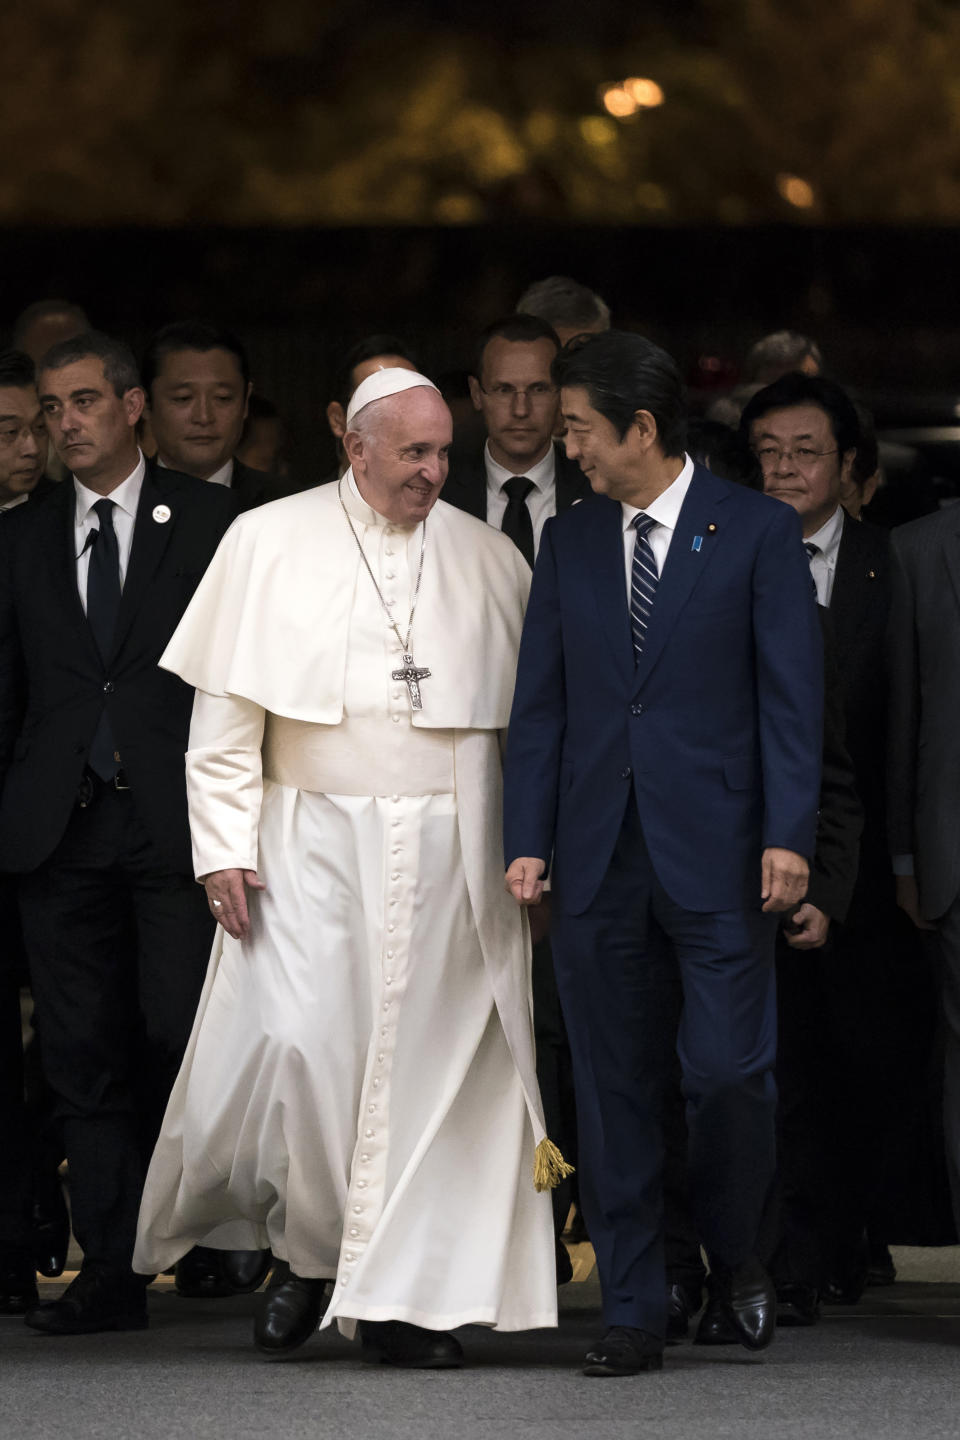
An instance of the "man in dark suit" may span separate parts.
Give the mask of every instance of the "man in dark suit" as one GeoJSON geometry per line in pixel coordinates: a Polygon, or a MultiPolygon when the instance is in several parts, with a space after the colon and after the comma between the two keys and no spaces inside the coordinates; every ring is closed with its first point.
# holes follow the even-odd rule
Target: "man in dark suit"
{"type": "Polygon", "coordinates": [[[814,842],[822,740],[822,644],[797,520],[760,495],[719,479],[685,457],[683,385],[671,357],[641,337],[612,331],[565,350],[555,362],[569,457],[578,460],[596,494],[545,528],[524,629],[506,759],[504,820],[508,886],[520,903],[536,903],[553,856],[553,941],[558,985],[573,1053],[580,1135],[581,1194],[601,1278],[607,1334],[586,1358],[587,1375],[624,1375],[661,1367],[665,1324],[661,1118],[674,1047],[670,1023],[677,974],[684,992],[678,1044],[690,1121],[690,1174],[699,1229],[711,1259],[711,1287],[745,1345],[759,1350],[772,1340],[775,1316],[773,1289],[755,1254],[762,1205],[773,1173],[776,1027],[773,957],[777,913],[795,908],[805,892],[814,842]]]}
{"type": "Polygon", "coordinates": [[[282,492],[277,480],[236,460],[252,388],[247,354],[241,341],[230,331],[193,321],[169,324],[154,335],[145,349],[141,369],[159,464],[233,490],[242,512],[279,497],[282,492]]]}
{"type": "MultiPolygon", "coordinates": [[[[506,531],[532,567],[545,522],[591,493],[585,476],[554,439],[559,424],[559,393],[551,376],[551,365],[561,346],[553,329],[537,316],[515,314],[488,325],[479,339],[469,383],[474,406],[482,418],[485,432],[472,429],[455,439],[443,497],[452,504],[506,531]]],[[[538,1076],[548,1130],[567,1157],[575,1161],[577,1150],[575,1109],[570,1054],[557,992],[549,937],[549,900],[532,913],[534,1018],[538,1076]]],[[[572,1264],[559,1238],[575,1194],[575,1179],[562,1182],[553,1192],[559,1282],[572,1278],[572,1264]]]]}
{"type": "MultiPolygon", "coordinates": [[[[4,1157],[0,1166],[0,1314],[22,1313],[37,1301],[31,1230],[33,1146],[26,1113],[21,1035],[20,990],[26,975],[14,878],[0,874],[0,1156],[4,1157]]],[[[36,393],[34,365],[28,354],[8,350],[0,355],[0,525],[6,524],[17,509],[55,486],[44,478],[48,447],[46,426],[36,393]]]]}
{"type": "Polygon", "coordinates": [[[555,438],[559,419],[558,392],[549,369],[561,345],[553,329],[538,317],[515,314],[486,327],[478,343],[470,385],[474,407],[482,417],[486,436],[485,444],[481,432],[454,441],[443,499],[505,531],[533,566],[545,522],[591,492],[579,466],[569,460],[555,438]]]}
{"type": "Polygon", "coordinates": [[[42,363],[38,388],[50,435],[72,475],[41,504],[20,507],[0,527],[0,869],[19,875],[22,920],[47,1079],[57,1099],[70,1171],[74,1231],[85,1255],[80,1272],[62,1298],[29,1311],[27,1324],[57,1335],[146,1325],[144,1284],[130,1270],[142,1176],[191,1027],[214,929],[203,893],[193,882],[183,767],[193,693],[157,663],[237,506],[229,491],[145,463],[134,436],[144,403],[133,357],[121,343],[92,332],[54,347],[42,363]]]}
{"type": "Polygon", "coordinates": [[[945,1040],[943,1116],[946,1155],[956,1226],[960,1233],[960,803],[960,515],[952,507],[904,526],[893,535],[893,591],[889,635],[890,682],[889,737],[889,841],[896,877],[897,902],[918,929],[938,932],[941,961],[940,986],[945,1040]]]}
{"type": "MultiPolygon", "coordinates": [[[[887,533],[847,516],[839,499],[855,467],[861,427],[855,406],[840,386],[821,377],[791,373],[756,394],[745,408],[740,427],[760,460],[766,492],[792,506],[800,516],[812,577],[821,606],[827,607],[843,689],[847,744],[865,814],[855,889],[842,925],[829,925],[828,912],[809,895],[802,916],[808,939],[829,941],[817,955],[789,957],[780,967],[781,1054],[779,1074],[785,1100],[792,1104],[795,1121],[784,1142],[781,1159],[784,1181],[780,1239],[773,1266],[785,1318],[808,1324],[816,1318],[818,1294],[855,1304],[867,1280],[866,1231],[879,1229],[894,1210],[885,1159],[899,1131],[915,1127],[923,1108],[923,1051],[930,1043],[929,967],[896,904],[887,837],[885,775],[887,692],[885,641],[891,590],[890,542],[887,533]]],[[[910,1177],[899,1175],[892,1184],[902,1191],[910,1177]]]]}

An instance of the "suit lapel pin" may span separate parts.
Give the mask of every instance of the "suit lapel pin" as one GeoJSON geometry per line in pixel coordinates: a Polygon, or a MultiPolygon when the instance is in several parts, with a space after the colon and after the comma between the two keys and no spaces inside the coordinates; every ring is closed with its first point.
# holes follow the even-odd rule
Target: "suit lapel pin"
{"type": "Polygon", "coordinates": [[[874,569],[870,569],[867,573],[867,578],[872,580],[876,579],[876,572],[874,569]]]}
{"type": "Polygon", "coordinates": [[[703,542],[703,536],[697,535],[693,537],[691,548],[693,552],[698,552],[701,550],[703,542]]]}
{"type": "Polygon", "coordinates": [[[716,534],[718,528],[715,522],[710,522],[707,527],[707,533],[711,535],[716,534]]]}
{"type": "Polygon", "coordinates": [[[152,518],[156,523],[163,524],[167,522],[171,517],[171,510],[166,504],[159,504],[152,510],[152,518]]]}

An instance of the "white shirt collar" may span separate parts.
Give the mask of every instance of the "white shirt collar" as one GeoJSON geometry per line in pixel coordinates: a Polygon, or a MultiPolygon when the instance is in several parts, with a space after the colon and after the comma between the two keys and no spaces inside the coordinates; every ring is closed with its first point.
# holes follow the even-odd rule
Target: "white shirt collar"
{"type": "Polygon", "coordinates": [[[828,563],[835,563],[839,548],[844,520],[844,510],[838,505],[837,509],[818,531],[806,538],[804,544],[809,545],[815,545],[828,563]]]}
{"type": "MultiPolygon", "coordinates": [[[[234,457],[230,457],[224,465],[207,478],[207,482],[221,485],[229,488],[232,484],[234,468],[234,457]]],[[[171,468],[158,454],[157,463],[162,468],[171,468]]]]}
{"type": "MultiPolygon", "coordinates": [[[[685,454],[684,465],[678,477],[653,501],[643,508],[643,512],[659,524],[672,531],[676,528],[681,508],[694,473],[694,463],[691,457],[685,454]]],[[[629,529],[636,515],[641,512],[639,507],[633,507],[625,502],[621,502],[624,530],[629,529]]]]}
{"type": "Polygon", "coordinates": [[[15,497],[8,501],[0,503],[0,513],[8,511],[26,502],[30,497],[30,492],[15,497]]]}
{"type": "Polygon", "coordinates": [[[73,479],[76,496],[75,524],[79,532],[92,526],[92,511],[97,502],[104,498],[108,498],[131,518],[135,520],[145,472],[145,459],[140,451],[138,463],[129,476],[106,497],[101,495],[85,486],[74,475],[73,479]]]}
{"type": "Polygon", "coordinates": [[[508,480],[519,475],[530,480],[539,491],[545,491],[555,482],[555,458],[554,447],[552,442],[544,457],[533,466],[525,470],[507,469],[492,458],[487,440],[484,450],[484,459],[488,485],[496,491],[500,491],[508,480]]]}

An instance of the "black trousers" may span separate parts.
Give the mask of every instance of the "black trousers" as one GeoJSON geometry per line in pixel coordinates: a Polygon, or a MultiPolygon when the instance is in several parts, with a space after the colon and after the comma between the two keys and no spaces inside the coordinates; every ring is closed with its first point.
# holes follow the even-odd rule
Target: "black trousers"
{"type": "Polygon", "coordinates": [[[0,877],[0,1263],[7,1257],[19,1257],[29,1249],[32,1188],[32,1148],[24,1094],[24,1073],[21,1031],[20,988],[25,978],[15,884],[11,877],[0,877]]]}
{"type": "Polygon", "coordinates": [[[558,986],[573,1057],[578,1116],[581,1198],[600,1273],[606,1323],[665,1333],[665,1270],[663,1216],[663,1102],[679,1054],[690,1134],[689,1172],[698,1229],[713,1260],[734,1266],[752,1254],[774,1163],[776,1006],[773,957],[776,917],[745,910],[701,914],[683,910],[662,890],[647,852],[635,806],[630,803],[608,872],[593,903],[582,916],[565,914],[561,890],[554,892],[553,946],[558,986]],[[684,995],[678,1035],[672,1026],[678,978],[684,995]]]}
{"type": "Polygon", "coordinates": [[[138,818],[134,795],[97,782],[90,805],[76,808],[64,836],[50,860],[21,882],[21,910],[46,1078],[55,1096],[69,1165],[73,1229],[87,1261],[126,1271],[130,1269],[143,1177],[192,1025],[215,930],[203,889],[188,875],[175,872],[158,853],[138,818]]]}
{"type": "MultiPolygon", "coordinates": [[[[571,1055],[555,979],[552,949],[548,938],[534,945],[532,963],[533,1012],[537,1075],[548,1137],[560,1148],[569,1165],[577,1166],[576,1110],[571,1055]]],[[[568,1178],[552,1190],[555,1235],[560,1235],[575,1196],[574,1179],[568,1178]]]]}

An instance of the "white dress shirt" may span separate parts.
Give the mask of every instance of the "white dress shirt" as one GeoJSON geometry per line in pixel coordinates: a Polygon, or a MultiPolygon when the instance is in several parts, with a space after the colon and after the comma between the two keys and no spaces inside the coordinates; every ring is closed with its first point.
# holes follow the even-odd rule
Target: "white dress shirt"
{"type": "Polygon", "coordinates": [[[810,556],[810,568],[816,588],[818,604],[829,608],[832,597],[838,555],[844,521],[844,511],[839,505],[834,513],[819,530],[804,540],[804,545],[816,545],[818,553],[810,556]]]}
{"type": "Polygon", "coordinates": [[[84,486],[77,478],[73,477],[76,494],[75,519],[75,552],[77,559],[77,581],[80,598],[85,612],[87,604],[87,586],[90,550],[88,544],[90,535],[99,529],[99,518],[93,508],[100,499],[109,498],[114,504],[112,518],[118,544],[121,589],[124,582],[128,566],[138,505],[145,472],[145,460],[141,451],[137,465],[129,476],[105,498],[84,486]]]}
{"type": "Polygon", "coordinates": [[[484,458],[487,481],[487,522],[497,528],[501,528],[509,497],[502,488],[511,477],[521,476],[531,481],[534,487],[526,498],[526,504],[531,518],[534,543],[534,557],[538,553],[543,527],[547,519],[556,514],[555,451],[552,443],[543,459],[527,470],[506,469],[492,458],[488,442],[485,446],[484,458]]]}
{"type": "Polygon", "coordinates": [[[0,513],[4,513],[26,502],[30,497],[28,493],[25,493],[5,502],[0,503],[0,513]]]}
{"type": "Polygon", "coordinates": [[[633,521],[637,514],[644,513],[657,522],[648,533],[647,537],[657,565],[658,574],[662,575],[664,565],[681,509],[694,472],[694,463],[689,455],[685,455],[683,468],[675,481],[642,511],[622,501],[625,569],[628,604],[632,590],[632,574],[636,537],[633,521]]]}
{"type": "MultiPolygon", "coordinates": [[[[234,466],[234,460],[232,456],[224,465],[207,478],[208,483],[218,484],[227,488],[232,486],[234,466]]],[[[171,468],[158,455],[157,462],[161,468],[171,468]]]]}

